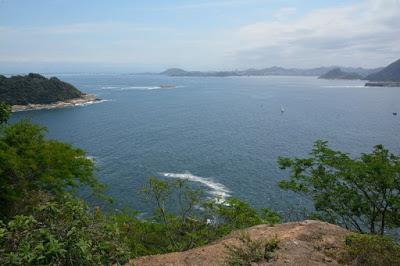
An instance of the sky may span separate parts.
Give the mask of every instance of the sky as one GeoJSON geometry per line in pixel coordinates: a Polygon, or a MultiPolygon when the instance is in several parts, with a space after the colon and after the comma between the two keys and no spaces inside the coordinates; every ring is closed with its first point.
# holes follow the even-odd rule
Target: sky
{"type": "Polygon", "coordinates": [[[384,66],[400,58],[400,0],[240,0],[201,0],[195,1],[166,0],[0,0],[0,73],[25,72],[134,72],[161,71],[172,66],[192,70],[230,70],[276,66],[306,68],[337,65],[370,68],[384,66]]]}

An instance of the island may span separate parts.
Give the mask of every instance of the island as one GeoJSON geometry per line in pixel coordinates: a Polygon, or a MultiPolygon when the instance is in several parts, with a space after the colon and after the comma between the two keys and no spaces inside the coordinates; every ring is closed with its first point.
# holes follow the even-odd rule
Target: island
{"type": "Polygon", "coordinates": [[[48,109],[60,108],[72,106],[84,105],[100,101],[95,95],[85,94],[72,85],[66,82],[62,81],[55,77],[47,78],[39,74],[31,73],[25,76],[20,75],[8,77],[0,75],[0,102],[4,102],[12,105],[12,112],[29,110],[48,109]]]}
{"type": "Polygon", "coordinates": [[[362,79],[365,77],[360,74],[352,72],[345,72],[343,71],[339,68],[335,68],[320,76],[319,75],[319,79],[336,79],[353,80],[362,79]]]}
{"type": "Polygon", "coordinates": [[[368,75],[365,79],[369,81],[364,85],[366,86],[387,87],[400,87],[400,59],[397,60],[378,72],[368,75]]]}

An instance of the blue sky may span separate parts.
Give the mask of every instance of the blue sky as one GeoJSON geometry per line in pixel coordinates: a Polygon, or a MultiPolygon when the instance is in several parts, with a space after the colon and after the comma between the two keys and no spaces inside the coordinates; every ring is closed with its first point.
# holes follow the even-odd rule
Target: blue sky
{"type": "Polygon", "coordinates": [[[27,71],[113,71],[117,72],[158,71],[170,67],[201,70],[216,69],[240,69],[252,67],[266,67],[276,65],[288,67],[315,67],[325,65],[338,65],[372,67],[386,65],[400,56],[400,0],[338,0],[334,1],[258,0],[149,1],[50,0],[0,0],[0,72],[27,71]]]}

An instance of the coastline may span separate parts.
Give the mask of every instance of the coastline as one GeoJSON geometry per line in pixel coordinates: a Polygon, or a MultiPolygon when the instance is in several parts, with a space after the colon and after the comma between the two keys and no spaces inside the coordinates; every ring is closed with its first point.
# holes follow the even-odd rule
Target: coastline
{"type": "Polygon", "coordinates": [[[388,81],[376,82],[372,82],[370,81],[366,83],[365,86],[370,87],[400,87],[400,82],[388,81]]]}
{"type": "Polygon", "coordinates": [[[101,102],[104,101],[91,94],[83,94],[81,97],[77,98],[70,99],[65,101],[59,101],[54,103],[48,104],[39,104],[17,105],[13,105],[12,108],[12,112],[30,111],[34,110],[53,109],[59,109],[69,107],[82,106],[95,103],[101,102]]]}

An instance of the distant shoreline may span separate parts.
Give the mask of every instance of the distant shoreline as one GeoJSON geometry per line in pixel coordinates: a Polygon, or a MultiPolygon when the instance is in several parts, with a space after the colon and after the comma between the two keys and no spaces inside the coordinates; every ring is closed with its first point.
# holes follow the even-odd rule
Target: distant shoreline
{"type": "Polygon", "coordinates": [[[48,104],[39,104],[17,105],[13,105],[12,108],[12,112],[32,111],[33,110],[54,109],[59,109],[69,107],[81,106],[98,102],[101,102],[102,100],[91,94],[83,94],[81,97],[77,98],[70,99],[65,101],[59,101],[54,103],[48,104]]]}
{"type": "Polygon", "coordinates": [[[365,84],[366,87],[400,87],[400,82],[385,81],[379,82],[374,81],[372,82],[370,81],[365,84]]]}

